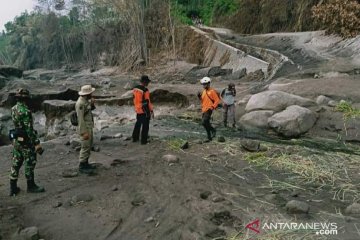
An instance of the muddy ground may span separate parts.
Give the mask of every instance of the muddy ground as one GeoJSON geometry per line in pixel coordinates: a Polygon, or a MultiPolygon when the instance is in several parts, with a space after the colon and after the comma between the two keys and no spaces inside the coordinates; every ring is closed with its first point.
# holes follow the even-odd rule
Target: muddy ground
{"type": "MultiPolygon", "coordinates": [[[[25,192],[25,179],[21,177],[19,184],[23,191],[15,198],[8,198],[8,170],[10,166],[10,146],[0,148],[0,153],[2,157],[1,166],[0,192],[1,232],[2,239],[9,239],[18,227],[38,226],[42,238],[47,239],[225,239],[248,239],[261,236],[265,239],[307,239],[359,239],[357,228],[360,219],[345,215],[345,208],[352,203],[359,200],[358,184],[360,179],[358,168],[360,151],[357,146],[341,146],[335,142],[308,140],[281,141],[273,139],[265,139],[260,143],[268,149],[259,153],[248,152],[241,147],[240,139],[244,138],[244,133],[219,127],[218,134],[227,138],[224,143],[216,142],[200,144],[199,140],[204,138],[202,127],[197,123],[170,117],[153,121],[151,128],[152,142],[145,146],[119,139],[110,139],[96,142],[102,151],[93,153],[91,161],[97,163],[98,169],[96,176],[78,175],[76,170],[78,152],[66,145],[67,137],[44,143],[46,151],[43,156],[39,157],[36,173],[37,181],[47,189],[44,194],[29,194],[25,192]],[[339,230],[338,235],[321,237],[312,232],[270,231],[262,231],[260,235],[245,229],[245,225],[258,218],[261,222],[272,221],[289,222],[293,221],[306,222],[322,221],[337,222],[339,230]],[[289,214],[284,207],[289,200],[302,200],[310,205],[310,214],[289,214]],[[184,131],[191,129],[189,134],[182,134],[176,137],[166,136],[158,137],[152,133],[162,130],[169,122],[173,122],[171,129],[184,131]],[[166,154],[173,154],[179,157],[179,162],[169,163],[161,158],[166,154]],[[186,140],[190,143],[189,149],[183,150],[178,147],[186,140]],[[290,167],[297,163],[309,166],[297,169],[290,167]]],[[[126,137],[132,127],[131,122],[123,128],[123,133],[126,137]]]]}

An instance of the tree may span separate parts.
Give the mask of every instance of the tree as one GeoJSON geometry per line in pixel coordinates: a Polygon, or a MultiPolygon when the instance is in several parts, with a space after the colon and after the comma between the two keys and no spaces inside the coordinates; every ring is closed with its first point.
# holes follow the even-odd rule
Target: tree
{"type": "Polygon", "coordinates": [[[322,1],[312,9],[313,16],[320,25],[326,29],[328,33],[335,33],[339,34],[344,37],[354,37],[360,33],[360,1],[354,0],[329,0],[325,2],[322,1]]]}

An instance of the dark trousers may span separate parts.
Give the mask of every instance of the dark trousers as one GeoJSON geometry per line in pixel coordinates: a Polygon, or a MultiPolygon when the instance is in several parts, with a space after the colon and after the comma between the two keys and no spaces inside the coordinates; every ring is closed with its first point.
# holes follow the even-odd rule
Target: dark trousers
{"type": "Polygon", "coordinates": [[[146,144],[148,140],[148,136],[150,120],[150,117],[147,117],[146,114],[137,114],[137,121],[136,121],[132,136],[134,142],[138,141],[139,140],[140,130],[142,127],[141,134],[141,142],[142,144],[146,144]]]}
{"type": "Polygon", "coordinates": [[[204,127],[207,133],[208,139],[211,140],[212,140],[212,133],[216,132],[215,131],[215,130],[212,126],[210,121],[211,121],[212,110],[209,109],[208,111],[203,113],[202,118],[202,124],[204,127]]]}

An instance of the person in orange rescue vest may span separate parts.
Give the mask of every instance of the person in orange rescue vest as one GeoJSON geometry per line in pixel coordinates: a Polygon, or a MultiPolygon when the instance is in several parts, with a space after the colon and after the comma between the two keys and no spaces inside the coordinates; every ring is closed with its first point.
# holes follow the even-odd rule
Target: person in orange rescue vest
{"type": "Polygon", "coordinates": [[[202,124],[204,127],[207,133],[208,141],[211,141],[216,135],[216,130],[211,124],[210,120],[213,112],[218,106],[220,102],[220,99],[216,90],[210,87],[211,80],[209,77],[205,77],[199,81],[202,84],[204,89],[202,93],[198,92],[198,97],[201,101],[202,107],[202,124]]]}
{"type": "Polygon", "coordinates": [[[133,142],[139,142],[140,129],[141,131],[141,144],[148,144],[148,136],[150,120],[151,118],[155,119],[154,118],[153,106],[150,100],[150,93],[147,87],[151,81],[147,75],[143,75],[140,80],[140,85],[133,88],[134,104],[136,113],[136,117],[137,121],[136,121],[132,136],[133,142]]]}

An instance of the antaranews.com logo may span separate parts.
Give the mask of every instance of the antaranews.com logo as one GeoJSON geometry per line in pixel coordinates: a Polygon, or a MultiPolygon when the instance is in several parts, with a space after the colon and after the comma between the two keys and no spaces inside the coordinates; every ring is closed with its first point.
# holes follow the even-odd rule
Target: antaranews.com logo
{"type": "Polygon", "coordinates": [[[302,223],[292,222],[288,223],[284,222],[267,222],[262,225],[261,224],[259,219],[256,219],[256,220],[247,224],[245,228],[250,230],[256,233],[256,234],[260,234],[262,230],[263,231],[273,231],[280,230],[285,231],[289,230],[296,231],[312,231],[317,235],[337,235],[338,233],[338,228],[337,223],[329,222],[322,222],[302,223]]]}

